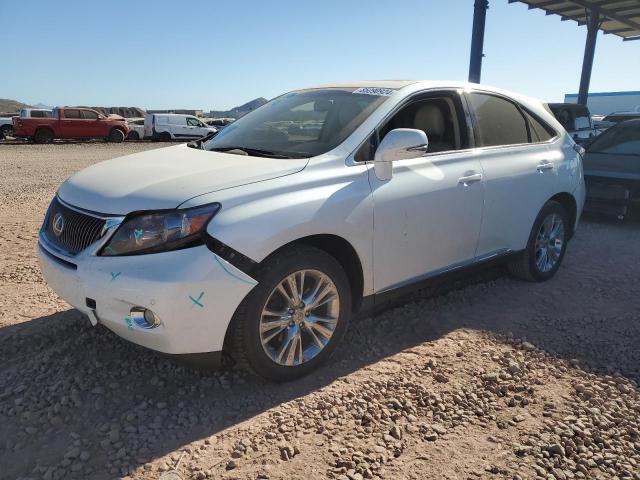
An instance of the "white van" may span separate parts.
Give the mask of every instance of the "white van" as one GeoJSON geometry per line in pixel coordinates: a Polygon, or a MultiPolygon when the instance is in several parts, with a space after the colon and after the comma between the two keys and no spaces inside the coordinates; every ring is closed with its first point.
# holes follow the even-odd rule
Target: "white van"
{"type": "Polygon", "coordinates": [[[217,132],[216,128],[208,126],[196,117],[191,115],[177,114],[170,114],[149,114],[145,115],[144,126],[144,138],[149,138],[153,140],[157,140],[168,141],[176,139],[195,139],[200,138],[212,132],[217,132]]]}

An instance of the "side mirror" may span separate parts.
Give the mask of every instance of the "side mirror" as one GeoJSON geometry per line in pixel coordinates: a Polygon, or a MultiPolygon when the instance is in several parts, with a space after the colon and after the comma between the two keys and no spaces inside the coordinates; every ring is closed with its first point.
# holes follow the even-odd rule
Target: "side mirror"
{"type": "Polygon", "coordinates": [[[388,132],[380,144],[375,153],[374,160],[374,170],[377,178],[382,181],[391,180],[393,169],[392,162],[399,160],[422,157],[428,149],[428,138],[424,131],[416,129],[401,128],[392,130],[388,132]]]}

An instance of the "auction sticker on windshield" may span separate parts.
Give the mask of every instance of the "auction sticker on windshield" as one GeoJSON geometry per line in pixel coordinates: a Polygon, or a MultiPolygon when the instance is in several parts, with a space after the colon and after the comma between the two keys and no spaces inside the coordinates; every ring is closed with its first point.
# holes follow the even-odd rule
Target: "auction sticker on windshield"
{"type": "Polygon", "coordinates": [[[394,89],[387,88],[367,87],[363,87],[355,90],[351,93],[358,94],[374,95],[381,96],[389,96],[394,93],[394,89]]]}

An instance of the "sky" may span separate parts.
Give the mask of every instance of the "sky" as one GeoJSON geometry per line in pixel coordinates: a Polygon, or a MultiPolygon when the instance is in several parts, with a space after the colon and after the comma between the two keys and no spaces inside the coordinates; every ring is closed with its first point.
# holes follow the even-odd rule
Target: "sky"
{"type": "MultiPolygon", "coordinates": [[[[192,0],[124,0],[98,1],[76,0],[0,0],[0,44],[5,46],[0,62],[0,96],[31,104],[115,106],[135,106],[150,108],[228,109],[260,96],[269,98],[293,89],[333,82],[368,79],[467,80],[474,0],[321,0],[244,0],[222,1],[192,0]]],[[[566,93],[577,93],[587,28],[520,4],[508,4],[507,0],[490,0],[486,27],[482,82],[550,101],[561,101],[566,93]]],[[[590,91],[640,90],[640,41],[624,42],[617,36],[599,34],[590,91]]]]}

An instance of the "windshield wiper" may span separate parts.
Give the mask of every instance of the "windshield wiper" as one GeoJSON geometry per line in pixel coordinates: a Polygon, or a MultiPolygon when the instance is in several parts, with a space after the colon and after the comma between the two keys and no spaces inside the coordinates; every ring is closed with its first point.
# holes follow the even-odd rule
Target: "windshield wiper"
{"type": "Polygon", "coordinates": [[[289,159],[298,157],[294,157],[274,152],[268,150],[252,148],[240,146],[235,146],[231,147],[222,147],[212,148],[211,151],[228,152],[233,150],[237,150],[245,153],[249,155],[264,157],[275,158],[289,159]]]}
{"type": "Polygon", "coordinates": [[[218,131],[214,132],[211,132],[206,135],[203,137],[196,140],[191,141],[187,143],[187,146],[191,148],[202,149],[205,142],[209,140],[215,136],[218,132],[218,131]]]}

